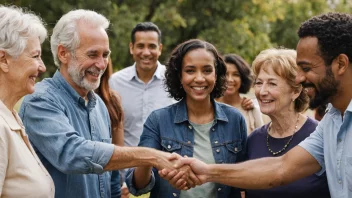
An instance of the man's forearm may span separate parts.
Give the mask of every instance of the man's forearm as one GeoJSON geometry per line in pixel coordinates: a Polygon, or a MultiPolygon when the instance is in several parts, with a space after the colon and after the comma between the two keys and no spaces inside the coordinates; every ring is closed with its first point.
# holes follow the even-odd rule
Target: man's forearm
{"type": "Polygon", "coordinates": [[[284,185],[288,181],[284,182],[283,177],[284,173],[282,170],[282,166],[280,158],[270,158],[264,158],[253,161],[248,161],[243,163],[235,164],[215,164],[209,165],[209,170],[207,174],[207,182],[214,182],[246,189],[262,189],[271,188],[277,186],[284,185]]]}
{"type": "Polygon", "coordinates": [[[158,156],[157,156],[158,151],[154,149],[141,147],[119,147],[115,146],[114,151],[110,160],[106,166],[104,168],[105,171],[115,170],[133,167],[142,166],[154,166],[157,164],[158,156]]]}

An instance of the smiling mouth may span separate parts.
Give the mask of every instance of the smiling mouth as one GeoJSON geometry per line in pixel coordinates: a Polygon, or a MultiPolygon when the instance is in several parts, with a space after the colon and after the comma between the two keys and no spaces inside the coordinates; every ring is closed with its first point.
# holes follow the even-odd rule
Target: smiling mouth
{"type": "Polygon", "coordinates": [[[37,77],[38,76],[32,76],[29,78],[35,82],[37,77]]]}
{"type": "Polygon", "coordinates": [[[273,102],[275,100],[261,100],[262,103],[267,104],[273,102]]]}
{"type": "Polygon", "coordinates": [[[87,71],[87,73],[95,77],[99,77],[100,73],[101,72],[97,72],[87,71]]]}
{"type": "Polygon", "coordinates": [[[207,87],[204,86],[202,87],[192,87],[192,89],[199,90],[203,90],[207,87]]]}

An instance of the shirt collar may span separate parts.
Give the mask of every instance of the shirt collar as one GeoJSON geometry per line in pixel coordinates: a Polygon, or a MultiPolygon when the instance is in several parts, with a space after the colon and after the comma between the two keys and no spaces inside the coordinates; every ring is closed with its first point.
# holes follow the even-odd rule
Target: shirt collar
{"type": "Polygon", "coordinates": [[[21,129],[23,125],[17,113],[13,109],[13,112],[10,111],[0,99],[0,117],[2,117],[11,129],[12,130],[19,130],[21,129]]]}
{"type": "MultiPolygon", "coordinates": [[[[74,101],[75,102],[84,106],[85,106],[85,101],[78,93],[66,80],[61,74],[59,71],[60,70],[57,70],[52,78],[54,82],[60,86],[59,88],[64,90],[74,101]]],[[[88,95],[88,102],[89,100],[87,107],[90,109],[95,107],[96,101],[96,97],[93,91],[89,91],[87,97],[88,95]]]]}
{"type": "MultiPolygon", "coordinates": [[[[175,104],[176,106],[176,112],[174,120],[174,123],[179,123],[183,122],[188,121],[187,106],[184,98],[181,101],[175,104]]],[[[219,120],[223,121],[228,122],[228,119],[226,115],[220,105],[213,99],[211,99],[212,104],[213,102],[215,112],[215,116],[214,120],[219,120]]],[[[215,121],[214,123],[216,123],[215,121]]]]}
{"type": "MultiPolygon", "coordinates": [[[[157,63],[157,67],[156,71],[155,71],[153,76],[154,76],[159,79],[163,79],[164,75],[165,69],[163,69],[164,67],[158,60],[157,63]]],[[[128,75],[127,79],[130,80],[134,79],[132,78],[137,78],[136,64],[135,62],[132,66],[132,70],[131,72],[126,75],[128,75]]]]}
{"type": "MultiPolygon", "coordinates": [[[[337,109],[330,103],[329,103],[326,109],[326,112],[330,112],[328,113],[333,114],[335,113],[339,115],[341,115],[341,112],[337,109]]],[[[345,111],[345,112],[350,111],[348,112],[352,112],[352,100],[351,100],[345,111]]]]}

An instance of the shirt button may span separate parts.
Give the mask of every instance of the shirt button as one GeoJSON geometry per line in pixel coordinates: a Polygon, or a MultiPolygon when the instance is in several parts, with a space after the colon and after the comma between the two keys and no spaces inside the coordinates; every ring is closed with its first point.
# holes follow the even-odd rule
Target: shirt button
{"type": "Polygon", "coordinates": [[[191,141],[186,142],[189,144],[191,144],[191,141]]]}
{"type": "Polygon", "coordinates": [[[215,128],[212,128],[212,131],[215,131],[215,128]]]}
{"type": "Polygon", "coordinates": [[[191,125],[187,126],[190,128],[188,129],[192,129],[192,126],[191,125]]]}
{"type": "Polygon", "coordinates": [[[172,194],[174,195],[172,196],[177,197],[177,194],[175,193],[172,194]]]}
{"type": "Polygon", "coordinates": [[[341,139],[338,139],[338,142],[341,142],[341,139]]]}
{"type": "Polygon", "coordinates": [[[216,152],[219,153],[220,151],[220,149],[216,149],[216,152]]]}
{"type": "Polygon", "coordinates": [[[236,146],[234,150],[236,153],[238,150],[238,148],[236,146]]]}
{"type": "Polygon", "coordinates": [[[218,144],[218,141],[213,142],[216,144],[218,144]]]}
{"type": "Polygon", "coordinates": [[[169,149],[172,147],[169,145],[166,147],[169,149]]]}
{"type": "Polygon", "coordinates": [[[221,191],[223,189],[219,188],[218,187],[218,191],[221,191]]]}
{"type": "Polygon", "coordinates": [[[341,184],[341,180],[338,180],[338,183],[341,184]]]}

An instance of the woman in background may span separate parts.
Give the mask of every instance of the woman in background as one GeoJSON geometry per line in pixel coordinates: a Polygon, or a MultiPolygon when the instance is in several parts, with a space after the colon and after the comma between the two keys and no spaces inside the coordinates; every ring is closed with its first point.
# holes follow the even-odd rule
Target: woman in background
{"type": "Polygon", "coordinates": [[[240,110],[240,111],[245,118],[247,126],[247,133],[249,134],[255,129],[263,125],[262,117],[258,107],[253,105],[252,108],[246,108],[242,105],[245,98],[240,96],[240,93],[245,94],[249,91],[252,85],[253,81],[253,76],[251,72],[249,64],[238,55],[234,54],[229,54],[224,56],[224,60],[226,64],[227,71],[226,74],[227,84],[227,88],[223,96],[216,100],[219,102],[222,102],[226,104],[230,105],[240,110]]]}
{"type": "MultiPolygon", "coordinates": [[[[124,146],[124,138],[123,115],[123,110],[121,104],[121,99],[117,92],[111,89],[109,85],[109,79],[113,72],[113,68],[111,58],[109,58],[108,66],[107,66],[106,70],[102,76],[101,81],[99,87],[95,91],[103,100],[108,110],[111,122],[112,143],[119,146],[124,146]]],[[[121,187],[121,198],[129,198],[129,192],[127,187],[124,183],[121,187]]],[[[120,170],[121,181],[124,181],[124,172],[120,170]]],[[[118,171],[112,171],[112,174],[118,174],[118,171]]],[[[115,184],[111,186],[116,186],[115,184]]]]}
{"type": "Polygon", "coordinates": [[[44,41],[47,35],[47,31],[44,26],[42,20],[37,16],[31,13],[24,13],[21,8],[0,6],[0,197],[5,198],[16,198],[20,197],[43,198],[54,197],[55,192],[53,180],[39,159],[29,141],[22,122],[14,108],[15,104],[24,96],[34,92],[35,81],[41,73],[45,72],[46,68],[41,58],[41,45],[44,41]]]}
{"type": "MultiPolygon", "coordinates": [[[[263,51],[257,56],[252,65],[253,71],[256,76],[255,83],[255,93],[262,113],[268,115],[272,121],[268,124],[256,129],[248,138],[247,146],[248,158],[250,160],[265,157],[276,157],[281,156],[297,145],[311,134],[315,129],[317,125],[316,121],[302,114],[306,109],[308,105],[308,98],[305,91],[302,91],[302,85],[294,83],[297,74],[296,55],[296,51],[287,49],[269,49],[263,51]]],[[[273,198],[309,198],[313,197],[326,198],[330,197],[326,176],[325,174],[319,173],[319,177],[316,173],[295,182],[275,188],[263,190],[246,190],[246,198],[264,198],[268,197],[273,198]]]]}

